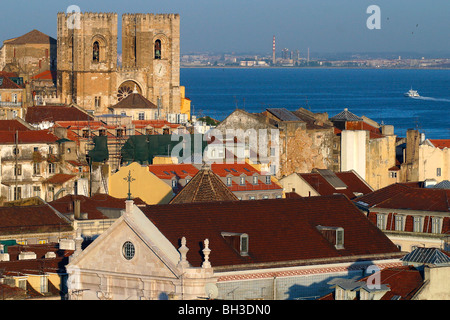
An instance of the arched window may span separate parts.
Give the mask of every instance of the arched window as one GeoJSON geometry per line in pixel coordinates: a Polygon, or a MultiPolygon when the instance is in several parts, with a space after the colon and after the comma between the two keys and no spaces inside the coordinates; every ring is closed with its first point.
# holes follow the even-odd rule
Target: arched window
{"type": "Polygon", "coordinates": [[[99,62],[100,58],[100,49],[99,42],[97,41],[95,41],[93,45],[93,61],[95,62],[99,62]]]}
{"type": "Polygon", "coordinates": [[[159,39],[155,41],[155,59],[161,59],[162,54],[161,53],[161,39],[160,41],[159,39]]]}

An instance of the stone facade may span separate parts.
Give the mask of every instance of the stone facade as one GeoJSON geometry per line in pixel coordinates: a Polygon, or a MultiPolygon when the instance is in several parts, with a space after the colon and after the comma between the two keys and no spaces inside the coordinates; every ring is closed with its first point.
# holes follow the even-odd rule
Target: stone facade
{"type": "MultiPolygon", "coordinates": [[[[268,112],[260,114],[254,114],[248,113],[242,110],[236,110],[216,127],[226,138],[226,130],[230,129],[247,131],[252,129],[259,133],[259,130],[267,130],[267,156],[272,163],[278,161],[278,169],[276,173],[270,167],[270,172],[278,178],[289,175],[294,172],[310,172],[313,168],[326,169],[332,169],[332,146],[334,134],[331,126],[327,127],[318,126],[312,127],[310,123],[299,118],[295,121],[285,121],[275,117],[268,112]],[[277,131],[278,136],[272,134],[277,131]]],[[[259,161],[268,161],[259,156],[259,161]]],[[[291,113],[297,115],[296,111],[291,113]]],[[[262,149],[257,151],[261,153],[262,149]]]]}
{"type": "Polygon", "coordinates": [[[399,151],[403,156],[403,162],[400,166],[400,172],[399,181],[404,182],[432,180],[438,183],[445,180],[450,180],[450,155],[449,140],[447,139],[438,141],[446,142],[446,144],[439,145],[439,144],[434,145],[432,140],[426,139],[424,134],[422,134],[417,130],[410,129],[407,132],[405,141],[397,147],[401,150],[399,151]]]}
{"type": "Polygon", "coordinates": [[[161,106],[163,118],[169,113],[180,113],[181,102],[179,78],[180,58],[180,19],[178,14],[126,14],[122,16],[122,67],[117,62],[118,17],[116,13],[84,13],[80,14],[79,28],[68,28],[73,20],[73,16],[62,13],[58,13],[58,95],[63,103],[69,103],[73,101],[85,109],[90,110],[97,114],[107,113],[107,108],[124,98],[135,89],[154,104],[161,106]]]}
{"type": "MultiPolygon", "coordinates": [[[[205,262],[202,267],[191,267],[185,255],[189,249],[186,245],[186,239],[181,240],[181,247],[177,250],[143,214],[133,203],[130,199],[127,203],[127,209],[121,217],[93,243],[89,245],[88,249],[83,251],[78,246],[67,268],[68,277],[69,300],[140,300],[197,299],[201,297],[208,298],[205,289],[207,284],[214,286],[216,281],[211,266],[207,260],[208,252],[204,251],[205,257],[205,262]]],[[[208,246],[205,239],[205,250],[208,246]]]]}

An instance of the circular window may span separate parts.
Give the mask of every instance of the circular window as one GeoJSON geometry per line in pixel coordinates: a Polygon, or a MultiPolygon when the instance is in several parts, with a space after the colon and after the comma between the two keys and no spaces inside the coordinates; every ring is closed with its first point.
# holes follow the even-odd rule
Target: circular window
{"type": "Polygon", "coordinates": [[[129,241],[128,241],[124,243],[122,250],[123,256],[126,258],[124,259],[130,260],[134,257],[135,253],[135,248],[133,244],[129,241]]]}

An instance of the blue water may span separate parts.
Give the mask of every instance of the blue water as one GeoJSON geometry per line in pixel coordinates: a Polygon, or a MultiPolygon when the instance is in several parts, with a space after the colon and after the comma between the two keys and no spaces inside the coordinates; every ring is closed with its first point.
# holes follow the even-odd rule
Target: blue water
{"type": "Polygon", "coordinates": [[[186,87],[186,96],[192,100],[191,106],[195,115],[200,116],[208,115],[221,121],[238,107],[249,112],[260,112],[269,107],[282,107],[293,110],[303,107],[315,112],[327,112],[330,118],[345,108],[359,116],[366,116],[380,123],[394,125],[397,136],[404,136],[408,128],[418,128],[430,139],[450,139],[450,70],[382,69],[330,69],[266,68],[262,69],[218,68],[181,68],[181,84],[186,87]],[[413,87],[423,98],[416,99],[404,97],[403,93],[413,87]]]}

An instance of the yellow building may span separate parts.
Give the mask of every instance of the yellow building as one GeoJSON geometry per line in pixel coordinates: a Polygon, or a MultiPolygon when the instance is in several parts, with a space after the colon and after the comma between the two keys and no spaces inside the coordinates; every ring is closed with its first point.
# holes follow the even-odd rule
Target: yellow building
{"type": "Polygon", "coordinates": [[[180,113],[189,115],[188,116],[188,119],[191,120],[191,100],[185,97],[185,88],[184,86],[180,86],[180,88],[181,104],[180,113]]]}
{"type": "Polygon", "coordinates": [[[129,165],[121,167],[118,171],[109,177],[109,195],[119,198],[123,198],[128,197],[128,192],[130,192],[132,198],[139,198],[149,205],[156,204],[164,204],[169,203],[173,196],[172,188],[149,171],[148,166],[141,166],[138,162],[134,162],[129,165]],[[131,182],[127,182],[129,174],[131,177],[131,182]]]}

